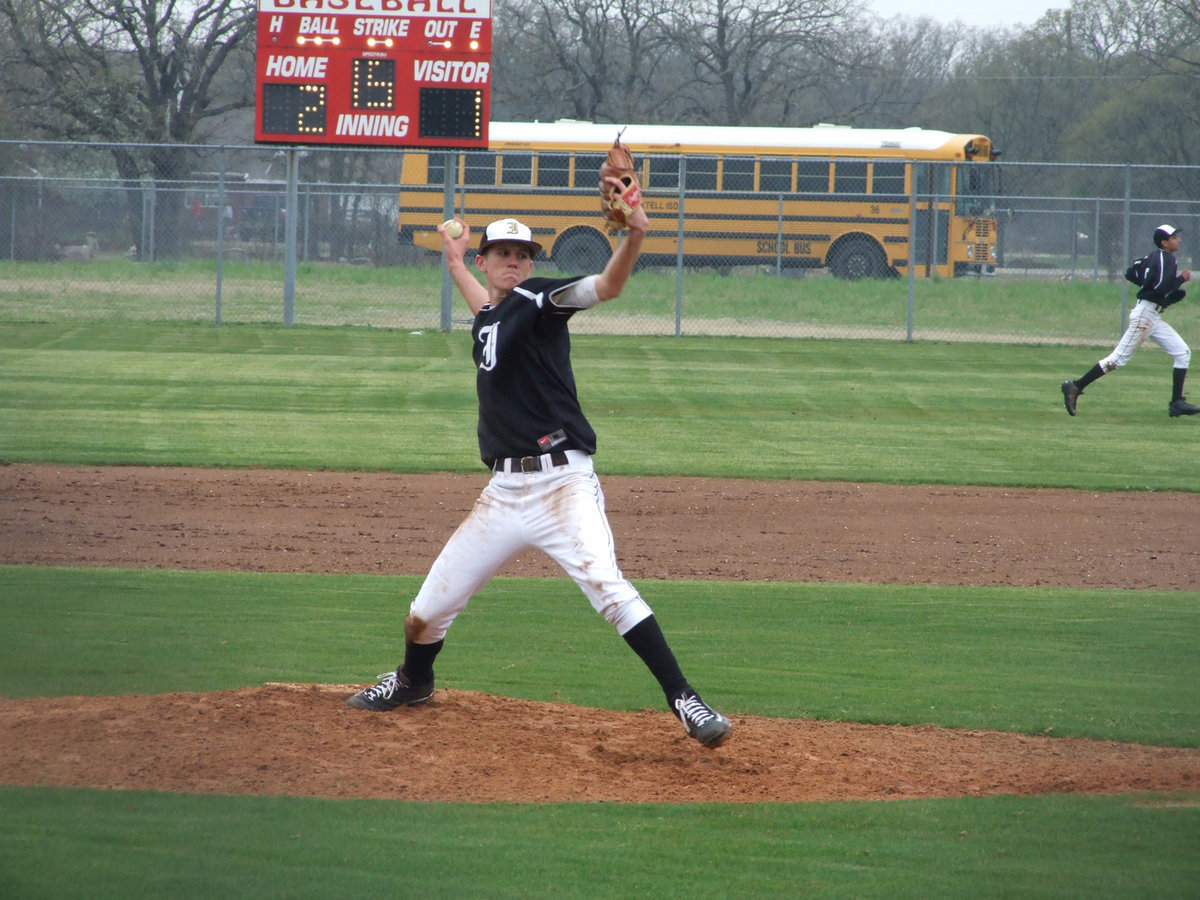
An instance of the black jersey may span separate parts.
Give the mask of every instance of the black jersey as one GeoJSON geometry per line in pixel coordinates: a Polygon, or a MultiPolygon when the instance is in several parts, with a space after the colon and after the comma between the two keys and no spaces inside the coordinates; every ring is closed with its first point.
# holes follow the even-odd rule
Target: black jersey
{"type": "Polygon", "coordinates": [[[1184,281],[1183,276],[1178,273],[1176,261],[1174,255],[1160,248],[1145,257],[1146,265],[1145,277],[1141,288],[1137,294],[1138,299],[1146,300],[1164,307],[1171,305],[1183,299],[1186,293],[1180,289],[1184,281]]]}
{"type": "Polygon", "coordinates": [[[479,405],[478,434],[481,458],[490,468],[496,458],[528,456],[566,448],[595,453],[596,435],[580,408],[570,357],[569,319],[577,309],[555,307],[549,298],[581,280],[580,276],[567,278],[530,278],[512,290],[498,306],[486,305],[475,316],[472,332],[479,405]]]}

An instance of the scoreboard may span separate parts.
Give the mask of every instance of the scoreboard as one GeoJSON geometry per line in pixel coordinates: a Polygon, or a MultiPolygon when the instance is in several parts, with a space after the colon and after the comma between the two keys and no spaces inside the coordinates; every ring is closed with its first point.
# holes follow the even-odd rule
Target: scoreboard
{"type": "Polygon", "coordinates": [[[491,0],[258,0],[257,24],[255,141],[269,143],[450,148],[486,148],[490,105],[491,61],[491,0]]]}

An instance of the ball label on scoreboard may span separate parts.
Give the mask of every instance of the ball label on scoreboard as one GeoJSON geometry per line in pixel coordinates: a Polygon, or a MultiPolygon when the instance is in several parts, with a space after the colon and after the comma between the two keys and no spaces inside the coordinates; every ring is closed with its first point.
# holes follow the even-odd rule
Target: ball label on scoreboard
{"type": "Polygon", "coordinates": [[[255,141],[262,142],[364,146],[419,146],[435,148],[486,148],[490,102],[492,26],[490,0],[258,0],[255,141]]]}

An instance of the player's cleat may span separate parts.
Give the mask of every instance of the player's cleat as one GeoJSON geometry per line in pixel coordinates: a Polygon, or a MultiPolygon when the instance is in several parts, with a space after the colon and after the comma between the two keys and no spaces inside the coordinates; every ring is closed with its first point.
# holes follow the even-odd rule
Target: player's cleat
{"type": "Polygon", "coordinates": [[[683,724],[688,734],[707,747],[716,747],[722,744],[730,735],[731,725],[726,717],[710,708],[694,691],[686,690],[672,697],[672,708],[683,724]]]}
{"type": "Polygon", "coordinates": [[[1187,402],[1185,396],[1173,401],[1169,404],[1169,417],[1177,417],[1187,415],[1194,415],[1200,412],[1200,407],[1187,402]]]}
{"type": "Polygon", "coordinates": [[[402,706],[411,706],[423,703],[430,699],[434,692],[434,683],[432,677],[428,682],[410,685],[398,671],[380,676],[382,680],[378,684],[360,691],[347,699],[346,704],[352,707],[376,711],[387,711],[402,706]]]}
{"type": "Polygon", "coordinates": [[[1072,381],[1064,381],[1061,386],[1062,391],[1064,398],[1064,402],[1066,409],[1071,416],[1075,416],[1077,400],[1081,392],[1077,385],[1072,381]]]}

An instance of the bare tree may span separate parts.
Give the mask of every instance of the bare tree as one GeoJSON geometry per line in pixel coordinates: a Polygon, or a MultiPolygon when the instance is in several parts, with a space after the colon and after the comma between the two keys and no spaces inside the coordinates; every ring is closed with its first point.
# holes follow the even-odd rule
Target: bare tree
{"type": "Polygon", "coordinates": [[[1189,77],[1200,80],[1200,23],[1200,0],[1138,0],[1132,7],[1144,26],[1141,32],[1144,38],[1139,49],[1156,65],[1176,71],[1186,71],[1189,77]]]}
{"type": "Polygon", "coordinates": [[[916,125],[937,128],[950,128],[954,110],[931,100],[943,94],[952,77],[952,65],[964,45],[965,27],[960,24],[942,25],[928,18],[896,17],[886,21],[850,26],[843,30],[838,65],[838,77],[823,80],[819,86],[820,106],[811,112],[816,119],[863,127],[904,127],[916,125]]]}
{"type": "MultiPolygon", "coordinates": [[[[223,102],[216,102],[213,85],[226,60],[254,35],[255,7],[253,0],[108,0],[0,0],[0,19],[10,34],[6,45],[12,55],[3,60],[7,92],[29,128],[59,138],[150,144],[144,153],[128,146],[113,149],[119,175],[132,185],[146,175],[168,181],[180,178],[188,166],[185,145],[199,140],[202,123],[255,102],[249,85],[223,102]],[[9,67],[35,76],[8,80],[9,67]]],[[[158,217],[157,247],[170,253],[180,209],[183,196],[169,193],[158,217]]],[[[131,193],[129,209],[131,221],[140,219],[140,204],[131,193]]]]}
{"type": "Polygon", "coordinates": [[[674,50],[686,63],[686,83],[677,87],[691,109],[681,111],[694,120],[731,125],[772,124],[763,120],[769,107],[773,113],[788,106],[789,100],[826,77],[826,71],[837,68],[843,45],[838,36],[850,25],[850,0],[673,0],[664,13],[674,50]]]}
{"type": "Polygon", "coordinates": [[[664,38],[653,0],[515,0],[496,9],[494,53],[497,76],[492,102],[504,118],[576,118],[589,120],[634,121],[653,114],[658,97],[655,72],[661,62],[664,38]]]}
{"type": "Polygon", "coordinates": [[[1200,109],[1194,99],[1200,94],[1200,0],[1140,0],[1135,7],[1135,14],[1144,25],[1138,49],[1162,78],[1161,93],[1172,93],[1181,100],[1173,114],[1181,126],[1178,130],[1186,136],[1189,152],[1181,154],[1179,158],[1194,158],[1196,139],[1200,134],[1200,109]]]}

